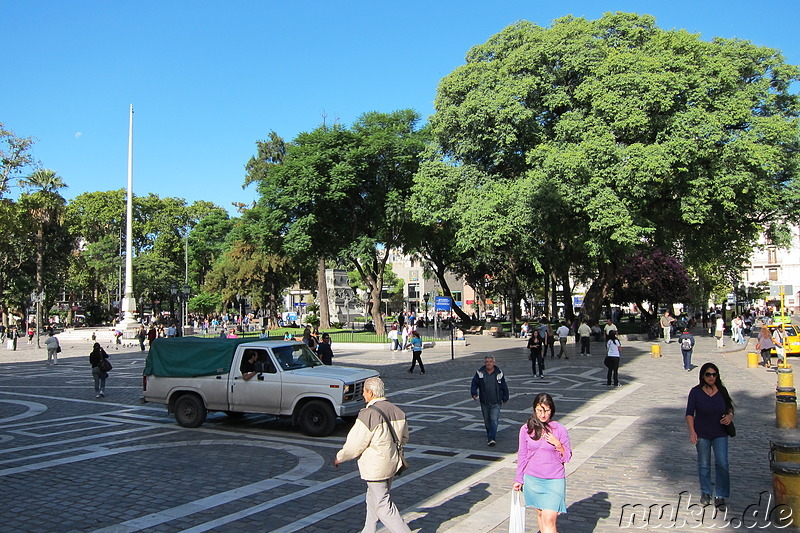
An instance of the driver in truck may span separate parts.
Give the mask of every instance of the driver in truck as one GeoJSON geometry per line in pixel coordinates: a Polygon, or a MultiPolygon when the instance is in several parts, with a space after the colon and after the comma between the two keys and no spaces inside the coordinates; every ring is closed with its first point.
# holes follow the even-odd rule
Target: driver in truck
{"type": "Polygon", "coordinates": [[[247,381],[259,373],[256,368],[256,363],[258,360],[259,355],[257,350],[246,350],[240,366],[243,380],[247,381]]]}

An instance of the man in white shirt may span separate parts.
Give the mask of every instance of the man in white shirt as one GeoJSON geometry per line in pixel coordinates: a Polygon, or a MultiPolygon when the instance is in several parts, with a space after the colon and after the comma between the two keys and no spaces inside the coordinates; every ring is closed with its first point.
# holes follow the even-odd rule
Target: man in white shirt
{"type": "Polygon", "coordinates": [[[577,332],[580,338],[581,354],[587,356],[591,356],[590,350],[591,332],[591,328],[585,319],[580,325],[577,332]]]}
{"type": "Polygon", "coordinates": [[[563,354],[565,359],[570,359],[565,351],[565,349],[569,333],[569,329],[563,321],[562,321],[560,326],[556,332],[560,345],[560,351],[557,358],[560,358],[563,354]]]}
{"type": "Polygon", "coordinates": [[[608,320],[607,318],[607,323],[604,328],[604,334],[606,341],[608,340],[608,336],[610,331],[618,332],[616,325],[614,324],[610,318],[608,320]]]}

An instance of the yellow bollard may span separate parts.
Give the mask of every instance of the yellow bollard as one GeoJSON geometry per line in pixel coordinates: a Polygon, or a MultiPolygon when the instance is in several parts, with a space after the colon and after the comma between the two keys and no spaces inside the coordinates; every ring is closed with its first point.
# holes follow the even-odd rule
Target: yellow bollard
{"type": "Polygon", "coordinates": [[[776,426],[779,428],[798,428],[797,413],[797,408],[796,397],[790,396],[776,396],[776,426]]]}
{"type": "Polygon", "coordinates": [[[776,387],[776,397],[788,397],[793,398],[795,402],[797,397],[796,393],[796,389],[793,387],[776,387]]]}
{"type": "Polygon", "coordinates": [[[800,463],[800,444],[794,443],[780,442],[770,441],[770,447],[769,458],[770,462],[777,462],[800,463]]]}
{"type": "Polygon", "coordinates": [[[778,388],[793,388],[793,373],[791,368],[780,367],[777,369],[778,381],[778,388]]]}
{"type": "Polygon", "coordinates": [[[757,368],[758,366],[758,354],[755,352],[749,352],[747,355],[747,367],[750,368],[757,368]]]}
{"type": "Polygon", "coordinates": [[[790,526],[800,526],[800,490],[800,465],[795,463],[781,462],[772,462],[770,466],[773,478],[773,494],[775,499],[775,503],[778,510],[774,518],[778,527],[783,528],[790,526]],[[780,505],[787,505],[789,509],[781,509],[780,505]]]}
{"type": "Polygon", "coordinates": [[[651,346],[651,354],[653,358],[661,357],[661,348],[660,344],[654,344],[652,345],[651,346]]]}

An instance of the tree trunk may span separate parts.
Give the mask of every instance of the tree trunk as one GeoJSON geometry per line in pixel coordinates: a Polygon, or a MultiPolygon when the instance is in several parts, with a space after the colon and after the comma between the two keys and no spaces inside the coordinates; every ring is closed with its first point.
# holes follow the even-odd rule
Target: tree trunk
{"type": "Polygon", "coordinates": [[[582,314],[587,317],[590,321],[598,322],[602,311],[602,305],[608,294],[609,286],[609,280],[613,279],[613,265],[606,263],[600,266],[598,277],[594,281],[585,295],[582,310],[582,314]]]}
{"type": "Polygon", "coordinates": [[[572,296],[572,290],[568,271],[562,275],[561,281],[562,283],[562,296],[564,303],[564,309],[565,319],[570,322],[574,321],[575,317],[572,296]]]}
{"type": "MultiPolygon", "coordinates": [[[[452,292],[445,279],[445,270],[444,266],[429,259],[434,268],[434,272],[442,288],[443,293],[453,301],[452,292]]],[[[453,312],[463,321],[469,321],[470,319],[469,315],[462,309],[458,306],[453,305],[452,308],[453,312]]],[[[435,299],[433,303],[435,311],[435,299]]]]}
{"type": "Polygon", "coordinates": [[[551,319],[558,318],[557,289],[557,280],[554,272],[550,274],[549,279],[552,288],[551,293],[552,299],[551,304],[551,308],[550,313],[551,319]]]}
{"type": "Polygon", "coordinates": [[[269,291],[268,317],[269,329],[275,329],[279,327],[279,296],[282,289],[276,289],[274,281],[272,283],[272,290],[269,291]]]}
{"type": "Polygon", "coordinates": [[[549,272],[545,269],[543,280],[543,286],[544,290],[543,299],[544,300],[543,311],[544,314],[549,314],[548,309],[548,304],[550,300],[550,277],[549,272]]]}
{"type": "Polygon", "coordinates": [[[325,260],[321,256],[318,260],[317,276],[318,278],[318,297],[320,313],[320,330],[330,329],[330,311],[326,277],[325,272],[325,260]]]}
{"type": "Polygon", "coordinates": [[[383,274],[388,256],[388,248],[383,253],[383,256],[379,260],[377,256],[372,259],[372,264],[369,270],[354,256],[349,257],[356,268],[369,291],[371,299],[369,303],[369,314],[372,318],[376,333],[385,334],[384,322],[381,312],[381,296],[383,285],[383,274]]]}

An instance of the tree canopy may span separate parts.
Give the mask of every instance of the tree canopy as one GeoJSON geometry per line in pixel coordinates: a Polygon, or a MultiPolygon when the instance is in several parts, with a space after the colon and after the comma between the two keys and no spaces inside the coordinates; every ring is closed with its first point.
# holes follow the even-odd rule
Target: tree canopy
{"type": "Polygon", "coordinates": [[[797,217],[798,97],[790,92],[790,84],[798,79],[798,67],[786,64],[779,52],[741,40],[716,38],[708,42],[683,30],[661,30],[650,15],[611,13],[593,21],[572,17],[557,19],[549,29],[525,21],[514,24],[468,52],[466,63],[441,80],[431,124],[443,161],[483,177],[477,187],[468,182],[456,192],[455,203],[476,195],[483,211],[468,210],[458,221],[463,228],[484,221],[478,235],[495,244],[512,216],[540,246],[527,247],[528,252],[541,258],[554,249],[580,261],[570,268],[584,269],[592,283],[584,301],[586,313],[596,317],[622,265],[622,259],[644,248],[657,247],[672,255],[679,255],[688,267],[713,255],[721,263],[739,268],[748,256],[760,231],[767,231],[797,217]]]}

